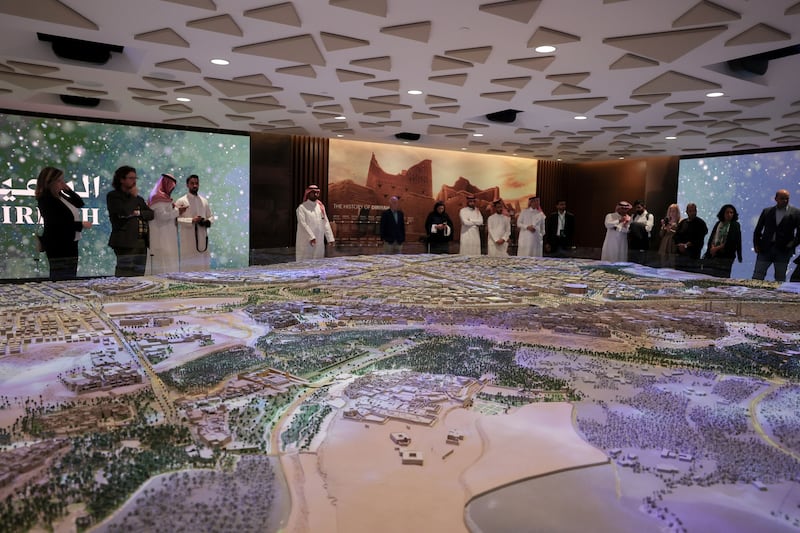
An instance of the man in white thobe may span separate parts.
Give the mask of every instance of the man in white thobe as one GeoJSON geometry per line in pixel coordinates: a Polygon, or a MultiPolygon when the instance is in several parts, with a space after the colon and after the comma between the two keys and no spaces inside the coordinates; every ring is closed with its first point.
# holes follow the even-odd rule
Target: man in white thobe
{"type": "Polygon", "coordinates": [[[545,232],[545,225],[546,217],[541,211],[538,197],[530,197],[528,203],[528,207],[520,212],[517,221],[517,225],[519,229],[517,256],[540,257],[543,255],[543,240],[545,232]]]}
{"type": "Polygon", "coordinates": [[[204,271],[209,270],[211,256],[208,246],[208,230],[215,220],[213,216],[207,199],[199,195],[199,177],[193,173],[187,178],[186,182],[188,193],[177,200],[176,205],[179,211],[179,215],[177,219],[179,231],[180,245],[180,272],[204,271]]]}
{"type": "Polygon", "coordinates": [[[297,224],[296,245],[296,260],[319,259],[325,257],[325,243],[334,244],[334,236],[323,204],[319,199],[320,191],[317,185],[311,185],[305,190],[304,201],[296,209],[297,224]]]}
{"type": "Polygon", "coordinates": [[[488,256],[497,257],[507,257],[508,240],[511,234],[511,228],[510,219],[507,215],[503,214],[503,202],[499,200],[493,203],[494,213],[487,219],[487,227],[488,239],[487,248],[488,256]]]}
{"type": "Polygon", "coordinates": [[[606,230],[606,234],[601,253],[601,260],[611,262],[626,262],[628,255],[628,236],[631,218],[629,212],[631,208],[631,204],[626,201],[620,201],[617,205],[615,211],[606,215],[604,222],[606,230]]]}
{"type": "Polygon", "coordinates": [[[460,210],[459,215],[461,224],[460,235],[460,247],[459,254],[469,256],[477,256],[481,255],[481,248],[480,229],[484,223],[483,216],[480,211],[476,208],[476,196],[467,196],[467,206],[460,210]]]}

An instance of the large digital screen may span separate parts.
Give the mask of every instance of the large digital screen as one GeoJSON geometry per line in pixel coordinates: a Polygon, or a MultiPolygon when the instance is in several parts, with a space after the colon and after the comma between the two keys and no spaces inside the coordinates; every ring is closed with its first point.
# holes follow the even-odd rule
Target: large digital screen
{"type": "Polygon", "coordinates": [[[137,168],[139,193],[145,200],[162,173],[171,173],[179,182],[171,197],[176,200],[187,192],[184,178],[196,173],[200,179],[200,194],[208,199],[216,221],[208,234],[212,268],[238,268],[249,265],[249,186],[250,146],[248,136],[133,126],[62,119],[0,114],[0,264],[0,279],[47,277],[49,269],[45,255],[36,251],[34,235],[41,233],[42,225],[34,195],[37,177],[42,167],[51,166],[64,170],[66,182],[84,199],[83,218],[92,223],[93,227],[84,231],[79,246],[79,277],[114,275],[115,256],[108,244],[110,226],[105,197],[112,188],[113,173],[118,166],[129,165],[137,168]]]}
{"type": "MultiPolygon", "coordinates": [[[[738,210],[742,233],[743,262],[734,262],[731,278],[747,279],[752,277],[756,255],[753,249],[753,232],[762,209],[775,205],[774,197],[777,190],[786,189],[790,194],[790,205],[800,206],[800,150],[772,152],[708,157],[681,160],[679,170],[678,203],[684,216],[687,203],[695,203],[698,208],[698,216],[703,218],[711,232],[721,205],[731,203],[738,210]]],[[[653,211],[657,219],[665,216],[667,205],[653,211]]],[[[770,267],[766,280],[774,280],[774,274],[770,267]]],[[[794,265],[790,265],[787,276],[791,273],[794,265]]]]}

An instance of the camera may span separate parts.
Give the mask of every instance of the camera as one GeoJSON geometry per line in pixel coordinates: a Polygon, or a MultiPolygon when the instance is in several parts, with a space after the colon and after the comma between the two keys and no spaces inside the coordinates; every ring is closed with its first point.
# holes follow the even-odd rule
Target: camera
{"type": "Polygon", "coordinates": [[[198,225],[203,227],[208,228],[211,226],[211,221],[207,219],[203,218],[201,218],[197,223],[198,225]]]}

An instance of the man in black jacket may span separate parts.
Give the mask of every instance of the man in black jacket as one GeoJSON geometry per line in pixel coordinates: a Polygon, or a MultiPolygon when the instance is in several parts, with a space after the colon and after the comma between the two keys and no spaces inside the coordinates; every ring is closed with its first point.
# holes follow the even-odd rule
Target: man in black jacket
{"type": "Polygon", "coordinates": [[[120,277],[144,275],[146,266],[149,231],[148,221],[153,220],[154,213],[139,194],[136,184],[137,180],[137,174],[135,168],[126,165],[118,168],[115,172],[112,184],[113,190],[108,193],[106,198],[108,212],[112,228],[109,240],[109,245],[115,252],[117,259],[115,271],[115,276],[120,277]]]}
{"type": "Polygon", "coordinates": [[[574,245],[573,242],[575,227],[575,215],[565,209],[567,205],[565,200],[559,200],[556,205],[556,211],[547,216],[545,222],[545,243],[544,245],[546,254],[557,257],[561,257],[571,254],[574,245]]]}
{"type": "Polygon", "coordinates": [[[704,220],[697,216],[697,206],[693,203],[688,203],[686,207],[686,213],[687,217],[681,220],[678,224],[673,240],[677,247],[676,269],[688,272],[700,272],[701,263],[700,257],[708,230],[707,226],[704,220]]]}
{"type": "Polygon", "coordinates": [[[384,244],[384,254],[397,254],[402,252],[402,248],[405,238],[405,226],[404,215],[402,211],[398,209],[400,199],[396,196],[392,196],[389,201],[390,207],[382,213],[380,224],[380,234],[384,244]]]}
{"type": "Polygon", "coordinates": [[[800,239],[798,228],[800,224],[800,210],[789,205],[789,192],[783,189],[776,192],[775,199],[776,206],[763,209],[756,225],[753,236],[754,249],[757,254],[756,263],[752,279],[764,280],[769,266],[774,265],[775,280],[779,282],[785,281],[788,264],[800,239]]]}

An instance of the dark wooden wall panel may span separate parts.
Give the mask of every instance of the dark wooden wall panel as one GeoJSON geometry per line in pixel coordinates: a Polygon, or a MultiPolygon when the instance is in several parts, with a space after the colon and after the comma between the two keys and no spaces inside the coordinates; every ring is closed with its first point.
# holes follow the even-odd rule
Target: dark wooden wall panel
{"type": "Polygon", "coordinates": [[[604,218],[606,214],[614,210],[617,203],[621,200],[632,202],[638,199],[643,200],[658,220],[668,203],[672,202],[677,195],[677,171],[680,158],[674,157],[653,158],[586,163],[567,165],[563,182],[567,192],[568,209],[576,215],[576,230],[575,243],[579,250],[579,255],[592,258],[599,258],[603,241],[605,237],[604,218]]]}
{"type": "Polygon", "coordinates": [[[326,201],[328,182],[329,140],[325,138],[281,135],[254,132],[251,136],[251,167],[250,200],[251,204],[250,231],[251,265],[285,259],[282,255],[292,255],[295,243],[296,225],[295,209],[302,199],[305,188],[312,183],[318,185],[322,192],[322,200],[326,201]]]}
{"type": "Polygon", "coordinates": [[[267,249],[294,246],[294,238],[291,233],[297,196],[294,192],[293,186],[294,182],[293,178],[291,137],[283,135],[251,133],[250,233],[251,265],[253,251],[267,249]]]}
{"type": "Polygon", "coordinates": [[[329,138],[293,136],[292,143],[295,207],[299,204],[307,187],[313,184],[319,186],[321,190],[321,199],[327,207],[327,202],[329,159],[329,138]]]}
{"type": "Polygon", "coordinates": [[[562,199],[567,201],[569,206],[569,197],[565,179],[564,178],[567,166],[564,162],[541,160],[537,164],[537,184],[536,193],[540,200],[540,204],[543,211],[548,214],[554,211],[557,202],[562,199]]]}

